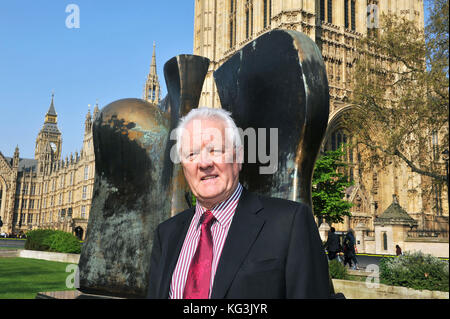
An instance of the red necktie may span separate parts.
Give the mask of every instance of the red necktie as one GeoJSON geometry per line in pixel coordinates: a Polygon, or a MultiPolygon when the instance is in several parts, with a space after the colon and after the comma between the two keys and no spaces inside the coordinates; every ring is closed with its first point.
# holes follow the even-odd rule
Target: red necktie
{"type": "Polygon", "coordinates": [[[213,244],[211,232],[211,225],[215,219],[213,215],[210,211],[206,211],[202,216],[200,220],[201,222],[201,232],[198,245],[190,266],[184,291],[183,298],[186,299],[209,299],[209,293],[213,253],[213,244]]]}

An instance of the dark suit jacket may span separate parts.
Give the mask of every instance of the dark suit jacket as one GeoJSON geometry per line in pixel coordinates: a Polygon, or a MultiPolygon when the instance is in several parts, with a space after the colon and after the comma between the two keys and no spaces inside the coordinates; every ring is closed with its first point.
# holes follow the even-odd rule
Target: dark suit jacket
{"type": "MultiPolygon", "coordinates": [[[[327,260],[313,215],[309,207],[300,203],[279,199],[259,196],[244,189],[233,218],[223,249],[214,280],[211,298],[228,298],[235,299],[258,298],[330,298],[330,287],[327,260]]],[[[150,266],[149,298],[168,298],[172,276],[189,226],[195,210],[191,208],[160,224],[156,230],[150,266]]]]}

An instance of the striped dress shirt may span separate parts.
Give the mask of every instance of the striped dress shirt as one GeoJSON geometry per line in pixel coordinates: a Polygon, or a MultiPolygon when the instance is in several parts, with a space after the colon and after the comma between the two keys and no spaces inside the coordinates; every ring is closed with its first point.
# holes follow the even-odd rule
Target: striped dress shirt
{"type": "MultiPolygon", "coordinates": [[[[192,219],[181,250],[172,278],[169,294],[169,299],[182,299],[185,285],[191,261],[194,255],[199,241],[201,230],[199,220],[206,209],[201,206],[197,203],[195,213],[192,219]]],[[[215,206],[211,211],[216,220],[211,226],[211,230],[213,242],[213,255],[209,296],[211,293],[217,267],[232,219],[242,192],[243,187],[239,183],[233,194],[225,201],[215,206]]]]}

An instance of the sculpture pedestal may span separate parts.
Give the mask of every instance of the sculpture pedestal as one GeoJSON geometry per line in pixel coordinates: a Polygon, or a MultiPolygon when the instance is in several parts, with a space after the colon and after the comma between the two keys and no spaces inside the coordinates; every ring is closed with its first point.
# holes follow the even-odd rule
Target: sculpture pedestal
{"type": "Polygon", "coordinates": [[[68,290],[66,291],[43,292],[38,293],[35,299],[122,299],[124,298],[101,295],[87,294],[77,290],[68,290]]]}

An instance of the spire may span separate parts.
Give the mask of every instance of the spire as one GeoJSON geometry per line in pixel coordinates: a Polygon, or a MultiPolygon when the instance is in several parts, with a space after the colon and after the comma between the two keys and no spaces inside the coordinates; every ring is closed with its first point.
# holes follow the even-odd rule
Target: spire
{"type": "Polygon", "coordinates": [[[47,113],[47,115],[57,116],[54,106],[54,91],[52,91],[52,95],[51,102],[49,109],[47,113]]]}
{"type": "MultiPolygon", "coordinates": [[[[52,91],[51,103],[47,113],[46,112],[44,124],[38,135],[36,140],[35,153],[35,159],[42,163],[49,160],[56,160],[60,157],[61,146],[62,142],[61,133],[57,126],[57,114],[55,110],[54,101],[54,91],[52,91]],[[51,158],[49,159],[47,157],[48,154],[51,154],[51,158]]],[[[44,173],[44,169],[42,166],[38,169],[40,173],[44,173]]]]}
{"type": "Polygon", "coordinates": [[[54,103],[54,91],[52,91],[52,96],[50,106],[46,114],[45,119],[45,123],[51,123],[56,124],[57,122],[57,114],[55,110],[54,103]]]}
{"type": "Polygon", "coordinates": [[[86,114],[85,127],[85,134],[87,134],[91,132],[92,126],[92,119],[90,111],[91,106],[92,105],[88,104],[88,113],[86,114]]]}
{"type": "Polygon", "coordinates": [[[94,108],[93,116],[93,120],[95,120],[96,119],[99,112],[98,102],[98,98],[96,101],[96,104],[94,108]]]}
{"type": "Polygon", "coordinates": [[[91,119],[90,108],[91,108],[91,104],[88,104],[88,113],[86,115],[86,120],[91,119]]]}
{"type": "Polygon", "coordinates": [[[155,45],[155,41],[153,44],[153,51],[151,64],[149,73],[145,84],[144,87],[143,99],[155,104],[158,104],[160,100],[160,86],[157,73],[156,60],[155,45]]]}
{"type": "Polygon", "coordinates": [[[13,159],[13,167],[18,167],[19,161],[20,160],[19,155],[19,148],[17,144],[16,146],[13,159]]]}
{"type": "Polygon", "coordinates": [[[150,70],[150,75],[155,75],[157,74],[156,67],[156,63],[155,46],[155,42],[153,42],[153,51],[150,70]]]}

